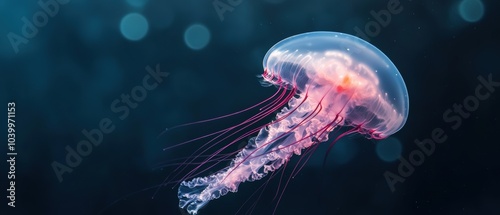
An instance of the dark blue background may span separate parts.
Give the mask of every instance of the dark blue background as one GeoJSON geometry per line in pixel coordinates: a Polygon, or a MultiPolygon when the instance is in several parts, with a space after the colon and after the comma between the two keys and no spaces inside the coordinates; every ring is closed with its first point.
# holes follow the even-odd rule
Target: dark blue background
{"type": "MultiPolygon", "coordinates": [[[[151,200],[155,189],[137,193],[117,202],[113,202],[130,193],[160,184],[172,168],[155,169],[160,163],[189,154],[196,146],[164,152],[161,148],[220,129],[249,117],[250,113],[202,126],[195,126],[176,130],[156,138],[166,127],[221,115],[242,109],[272,95],[276,89],[261,87],[255,75],[262,74],[262,60],[267,50],[275,43],[289,36],[310,31],[324,30],[356,34],[354,27],[362,27],[374,20],[370,12],[386,9],[388,0],[321,1],[277,0],[244,0],[231,11],[224,13],[221,21],[211,1],[167,1],[155,0],[133,1],[71,1],[60,8],[27,44],[21,44],[16,54],[7,36],[11,32],[21,35],[22,17],[32,18],[40,8],[36,1],[1,0],[0,5],[0,97],[4,106],[9,101],[16,101],[17,150],[16,175],[16,208],[7,207],[7,163],[2,160],[0,178],[1,214],[148,214],[180,214],[175,189],[164,188],[151,200]],[[103,118],[109,118],[115,127],[113,132],[104,135],[102,143],[70,173],[63,175],[63,181],[59,182],[51,166],[53,161],[64,162],[67,145],[75,148],[78,142],[85,139],[82,130],[96,129],[103,118]],[[122,120],[110,107],[113,101],[140,84],[147,73],[144,67],[157,65],[170,75],[122,120]],[[127,40],[120,31],[120,20],[131,12],[140,13],[149,21],[147,36],[138,41],[127,40]],[[184,34],[187,28],[196,23],[204,25],[210,32],[210,42],[201,50],[190,49],[185,43],[184,34]]],[[[395,192],[391,192],[383,176],[385,171],[396,172],[399,162],[385,162],[376,157],[376,142],[356,135],[345,139],[349,146],[343,149],[333,149],[331,163],[323,170],[320,165],[325,150],[321,149],[289,186],[275,214],[500,214],[499,120],[499,88],[455,130],[441,118],[445,111],[474,93],[478,76],[492,74],[493,80],[500,81],[499,65],[500,55],[498,2],[484,0],[484,16],[478,22],[467,22],[461,17],[458,9],[461,1],[419,1],[401,0],[402,12],[392,16],[392,21],[369,41],[384,52],[396,65],[405,79],[410,97],[410,115],[404,128],[394,136],[403,146],[402,156],[406,157],[417,148],[413,140],[430,138],[433,128],[442,127],[449,139],[437,145],[436,150],[404,183],[397,183],[395,192]]],[[[200,214],[234,214],[262,182],[242,184],[238,193],[228,195],[209,204],[200,214]]],[[[276,203],[273,199],[279,179],[274,179],[256,206],[253,214],[271,214],[276,203]]],[[[1,120],[2,136],[6,136],[6,109],[1,120]]],[[[2,141],[0,152],[5,160],[7,141],[2,141]]]]}

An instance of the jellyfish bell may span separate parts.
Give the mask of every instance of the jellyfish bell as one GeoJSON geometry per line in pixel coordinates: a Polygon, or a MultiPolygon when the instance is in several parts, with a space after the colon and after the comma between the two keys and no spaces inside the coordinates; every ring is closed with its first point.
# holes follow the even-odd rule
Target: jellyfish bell
{"type": "Polygon", "coordinates": [[[403,78],[395,66],[387,56],[373,45],[355,36],[334,32],[309,32],[284,39],[271,47],[265,56],[263,62],[264,72],[263,77],[265,81],[274,84],[286,84],[303,92],[307,91],[311,102],[317,102],[327,90],[328,92],[322,103],[328,104],[332,110],[327,113],[338,113],[345,117],[343,124],[349,126],[359,126],[359,132],[368,134],[377,139],[384,138],[400,130],[405,124],[409,109],[408,93],[403,78]]]}

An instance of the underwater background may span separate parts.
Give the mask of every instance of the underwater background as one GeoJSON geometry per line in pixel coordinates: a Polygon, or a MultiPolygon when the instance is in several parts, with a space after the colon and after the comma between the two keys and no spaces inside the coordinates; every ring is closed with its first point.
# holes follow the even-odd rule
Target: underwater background
{"type": "MultiPolygon", "coordinates": [[[[190,155],[204,140],[194,142],[187,147],[164,151],[163,148],[222,129],[251,117],[256,111],[209,123],[185,127],[162,133],[168,127],[227,114],[249,107],[270,96],[276,91],[276,87],[262,87],[257,76],[263,72],[262,59],[272,45],[290,36],[311,31],[335,31],[359,36],[377,47],[391,59],[405,80],[410,100],[410,113],[405,126],[386,140],[369,140],[360,135],[351,135],[340,140],[329,153],[326,166],[321,165],[329,143],[323,144],[288,186],[274,214],[500,214],[500,143],[499,139],[500,47],[499,2],[491,0],[353,0],[349,1],[299,0],[131,0],[95,1],[57,0],[23,1],[0,0],[0,98],[4,107],[1,119],[0,174],[1,214],[95,215],[100,214],[187,214],[178,208],[177,187],[169,185],[156,189],[175,167],[175,159],[190,155]],[[10,162],[8,132],[8,107],[15,101],[15,165],[10,162]],[[86,156],[73,156],[81,141],[93,142],[92,149],[82,149],[86,156]],[[423,148],[416,142],[433,142],[433,150],[423,148]],[[15,201],[11,196],[11,181],[15,182],[15,201]],[[145,89],[145,77],[149,77],[150,84],[145,89]],[[15,207],[7,205],[14,200],[15,207]],[[15,173],[9,173],[14,165],[15,173]]],[[[198,214],[237,214],[263,214],[272,214],[277,203],[275,196],[280,179],[275,176],[259,199],[251,194],[267,180],[243,183],[238,191],[211,202],[198,214]]],[[[291,163],[296,163],[299,156],[294,156],[291,163]]],[[[243,141],[234,150],[245,146],[243,141]]]]}

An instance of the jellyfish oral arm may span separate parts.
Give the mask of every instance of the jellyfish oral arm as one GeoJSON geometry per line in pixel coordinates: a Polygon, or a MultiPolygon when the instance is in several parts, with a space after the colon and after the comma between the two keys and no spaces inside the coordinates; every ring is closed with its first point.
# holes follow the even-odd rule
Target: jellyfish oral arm
{"type": "Polygon", "coordinates": [[[277,121],[265,128],[261,129],[258,135],[254,138],[250,139],[247,146],[240,151],[229,167],[225,168],[210,176],[194,178],[189,181],[183,181],[178,189],[179,207],[184,208],[191,214],[197,214],[199,209],[206,205],[209,201],[216,199],[230,192],[237,192],[238,187],[242,182],[260,180],[268,174],[276,170],[288,161],[293,154],[300,155],[303,149],[307,148],[317,143],[328,140],[328,132],[340,122],[333,119],[323,120],[318,116],[323,113],[321,105],[315,102],[315,104],[301,98],[292,98],[289,102],[289,107],[284,108],[277,114],[277,118],[284,117],[283,120],[277,121]]]}

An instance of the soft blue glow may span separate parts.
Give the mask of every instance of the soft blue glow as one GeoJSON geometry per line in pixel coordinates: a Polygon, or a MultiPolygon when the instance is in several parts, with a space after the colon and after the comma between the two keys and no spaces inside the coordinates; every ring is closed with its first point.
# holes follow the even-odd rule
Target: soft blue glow
{"type": "Polygon", "coordinates": [[[459,13],[460,15],[465,21],[470,22],[476,22],[480,20],[483,17],[484,13],[484,5],[481,0],[464,0],[460,3],[459,8],[459,13]]]}
{"type": "Polygon", "coordinates": [[[184,36],[184,40],[187,46],[192,49],[197,50],[203,49],[209,42],[210,40],[210,33],[208,29],[203,25],[199,24],[193,24],[185,31],[184,36]]]}
{"type": "Polygon", "coordinates": [[[149,27],[148,22],[145,17],[140,14],[136,13],[130,13],[123,17],[120,24],[120,30],[122,34],[126,39],[134,41],[140,40],[147,34],[149,27]]]}
{"type": "Polygon", "coordinates": [[[388,138],[378,142],[376,145],[376,152],[379,158],[384,161],[388,162],[392,162],[396,160],[401,156],[402,150],[402,146],[401,142],[397,139],[393,137],[388,137],[388,138]]]}

